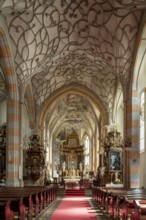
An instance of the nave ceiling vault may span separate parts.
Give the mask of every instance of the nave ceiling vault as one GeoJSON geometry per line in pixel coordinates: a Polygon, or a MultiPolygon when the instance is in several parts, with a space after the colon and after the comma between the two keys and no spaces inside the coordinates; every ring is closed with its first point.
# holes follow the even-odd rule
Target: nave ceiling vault
{"type": "MultiPolygon", "coordinates": [[[[19,1],[9,0],[3,0],[0,4],[0,15],[4,17],[8,29],[10,41],[18,82],[19,88],[24,91],[28,84],[31,86],[34,99],[34,105],[39,111],[48,99],[54,92],[63,87],[75,84],[83,87],[93,92],[98,98],[112,119],[115,91],[119,82],[122,84],[124,97],[128,92],[132,72],[131,70],[135,57],[136,48],[138,41],[139,33],[139,29],[145,7],[144,3],[137,3],[131,0],[131,4],[126,4],[125,1],[103,0],[84,0],[65,1],[51,0],[47,1],[43,0],[23,0],[19,1]]],[[[57,112],[59,103],[55,102],[54,106],[56,113],[56,117],[52,118],[51,127],[56,125],[57,129],[61,123],[56,124],[58,117],[64,124],[69,122],[68,116],[78,118],[77,124],[84,120],[84,126],[93,129],[93,122],[99,113],[95,112],[91,106],[94,105],[88,102],[89,108],[84,115],[81,111],[64,112],[62,116],[57,116],[57,112]]],[[[66,94],[66,96],[70,95],[78,97],[78,94],[66,94]]],[[[82,99],[86,102],[84,95],[82,99]]]]}
{"type": "Polygon", "coordinates": [[[79,94],[67,93],[69,94],[65,95],[57,100],[52,113],[50,117],[48,114],[48,123],[52,131],[53,132],[57,134],[62,130],[65,130],[65,128],[70,128],[74,127],[74,129],[79,129],[79,128],[86,131],[90,136],[94,133],[95,133],[96,125],[98,122],[100,114],[97,111],[95,112],[91,104],[87,99],[82,96],[78,95],[79,94]]]}

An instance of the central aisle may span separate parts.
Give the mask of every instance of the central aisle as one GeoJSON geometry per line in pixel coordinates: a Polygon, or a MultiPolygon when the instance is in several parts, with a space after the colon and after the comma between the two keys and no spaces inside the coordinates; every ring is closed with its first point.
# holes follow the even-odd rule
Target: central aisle
{"type": "Polygon", "coordinates": [[[67,220],[76,220],[74,219],[81,220],[97,220],[97,217],[95,212],[93,211],[91,206],[88,200],[88,197],[86,197],[84,190],[66,190],[66,194],[62,201],[58,207],[54,212],[51,218],[48,219],[51,220],[62,220],[60,219],[67,220]]]}

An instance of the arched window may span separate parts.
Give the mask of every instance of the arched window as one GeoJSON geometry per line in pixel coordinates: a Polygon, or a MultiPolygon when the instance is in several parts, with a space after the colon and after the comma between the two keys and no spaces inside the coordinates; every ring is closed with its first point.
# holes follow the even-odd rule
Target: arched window
{"type": "Polygon", "coordinates": [[[144,120],[145,122],[145,114],[144,116],[145,108],[145,94],[146,93],[142,92],[140,102],[140,152],[144,152],[144,147],[145,137],[144,132],[145,134],[144,130],[145,132],[144,120]]]}

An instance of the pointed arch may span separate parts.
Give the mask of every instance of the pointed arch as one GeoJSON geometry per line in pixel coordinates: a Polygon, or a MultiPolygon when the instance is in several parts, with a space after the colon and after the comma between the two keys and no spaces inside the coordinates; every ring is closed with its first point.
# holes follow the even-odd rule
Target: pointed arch
{"type": "Polygon", "coordinates": [[[43,127],[43,123],[45,119],[48,112],[49,107],[50,107],[54,100],[58,98],[60,96],[69,92],[70,92],[85,96],[88,99],[92,102],[93,102],[96,108],[100,111],[103,124],[104,125],[108,124],[108,114],[105,108],[99,98],[90,90],[80,85],[76,84],[70,84],[72,85],[65,86],[61,88],[56,91],[47,99],[46,103],[42,106],[41,113],[38,120],[38,125],[40,128],[43,127]]]}
{"type": "MultiPolygon", "coordinates": [[[[7,185],[17,186],[20,184],[18,174],[18,170],[20,163],[19,151],[20,145],[20,134],[19,123],[20,115],[19,94],[17,80],[11,51],[9,41],[7,37],[8,36],[6,31],[4,28],[0,27],[0,58],[1,56],[0,62],[2,70],[3,71],[6,82],[6,86],[8,94],[7,99],[7,138],[8,136],[7,143],[7,161],[9,161],[9,157],[13,158],[14,163],[12,164],[7,163],[7,185]]],[[[1,23],[0,21],[0,25],[1,27],[1,23]]]]}

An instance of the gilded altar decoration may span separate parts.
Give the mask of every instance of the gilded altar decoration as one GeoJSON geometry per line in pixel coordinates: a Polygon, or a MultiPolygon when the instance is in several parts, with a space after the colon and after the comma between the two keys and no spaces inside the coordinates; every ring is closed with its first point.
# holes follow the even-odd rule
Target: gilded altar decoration
{"type": "Polygon", "coordinates": [[[99,150],[100,160],[100,168],[99,166],[100,173],[99,177],[101,185],[104,185],[110,182],[113,183],[120,183],[122,182],[123,170],[123,142],[121,134],[119,131],[118,132],[115,124],[114,125],[108,126],[106,126],[106,131],[104,135],[103,133],[103,140],[101,141],[101,145],[99,150]]]}
{"type": "Polygon", "coordinates": [[[69,179],[80,178],[82,175],[84,168],[84,152],[85,150],[83,145],[80,145],[78,136],[75,130],[72,128],[70,133],[60,147],[59,151],[61,156],[60,161],[62,162],[60,166],[62,169],[62,178],[65,179],[69,179]]]}
{"type": "Polygon", "coordinates": [[[115,125],[113,126],[112,126],[110,131],[109,131],[105,137],[104,144],[105,147],[109,147],[109,148],[114,150],[115,149],[124,147],[123,146],[121,134],[118,130],[117,132],[117,129],[115,125]]]}

